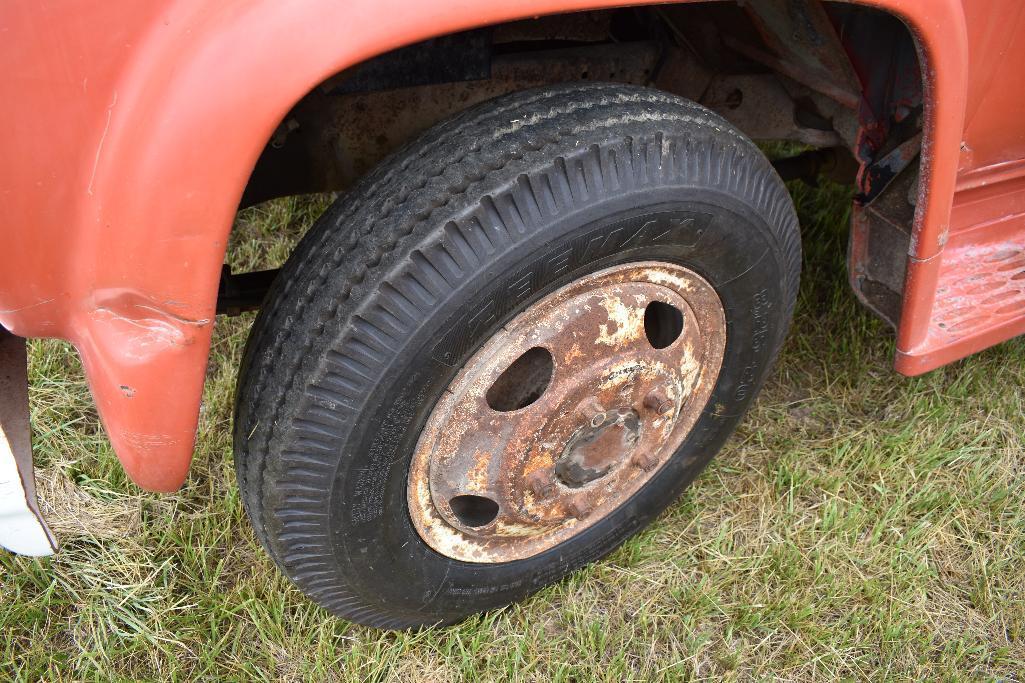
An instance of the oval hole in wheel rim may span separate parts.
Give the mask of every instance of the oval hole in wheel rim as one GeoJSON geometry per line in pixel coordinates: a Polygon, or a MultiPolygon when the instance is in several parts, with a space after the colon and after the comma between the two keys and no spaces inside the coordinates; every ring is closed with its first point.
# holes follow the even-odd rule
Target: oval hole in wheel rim
{"type": "Polygon", "coordinates": [[[496,518],[499,510],[498,503],[486,497],[474,495],[460,495],[450,499],[449,504],[454,515],[466,526],[476,528],[485,526],[496,518]]]}
{"type": "Polygon", "coordinates": [[[540,347],[532,347],[522,354],[497,378],[487,392],[486,399],[489,406],[496,411],[507,412],[521,409],[533,403],[544,393],[551,381],[554,368],[552,355],[547,349],[540,347]]]}
{"type": "Polygon", "coordinates": [[[652,301],[647,305],[644,315],[644,325],[646,337],[653,348],[660,349],[670,346],[681,335],[683,328],[683,316],[680,310],[669,304],[659,301],[652,301]]]}

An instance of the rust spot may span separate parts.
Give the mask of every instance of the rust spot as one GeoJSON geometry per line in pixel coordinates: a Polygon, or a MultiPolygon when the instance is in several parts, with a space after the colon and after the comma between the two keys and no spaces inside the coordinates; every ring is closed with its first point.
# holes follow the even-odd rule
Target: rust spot
{"type": "Polygon", "coordinates": [[[431,413],[413,456],[407,493],[411,516],[420,535],[435,551],[469,562],[502,562],[531,556],[552,547],[595,523],[639,490],[673,455],[703,410],[717,379],[726,343],[723,307],[711,286],[691,270],[667,263],[644,262],[614,267],[577,280],[546,297],[515,318],[472,357],[431,413]],[[652,343],[652,321],[644,315],[653,301],[677,311],[680,319],[658,348],[652,343]],[[451,501],[495,501],[495,516],[485,525],[469,524],[479,518],[453,509],[451,501]],[[521,359],[543,354],[551,360],[550,370],[538,371],[521,359]]]}
{"type": "Polygon", "coordinates": [[[618,410],[609,413],[603,412],[591,418],[573,434],[554,467],[558,482],[569,488],[579,488],[605,476],[615,466],[619,464],[635,447],[639,437],[640,422],[637,412],[618,410]]]}

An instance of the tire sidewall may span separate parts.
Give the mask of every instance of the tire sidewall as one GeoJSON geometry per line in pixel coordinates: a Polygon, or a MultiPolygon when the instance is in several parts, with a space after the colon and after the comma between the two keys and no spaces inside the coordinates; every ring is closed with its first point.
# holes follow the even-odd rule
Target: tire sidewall
{"type": "Polygon", "coordinates": [[[788,323],[785,260],[765,217],[734,196],[709,187],[663,186],[610,195],[554,220],[498,250],[432,311],[420,327],[391,358],[347,435],[330,488],[328,526],[336,563],[356,591],[369,602],[388,605],[390,613],[407,613],[412,621],[445,622],[517,599],[606,554],[664,510],[708,462],[731,433],[763,382],[788,323]],[[533,302],[577,278],[614,265],[638,261],[667,261],[693,269],[714,287],[723,305],[728,330],[724,361],[713,392],[695,426],[674,456],[632,497],[606,517],[556,547],[527,559],[497,564],[467,563],[438,554],[421,539],[407,512],[407,481],[412,454],[433,406],[465,362],[506,322],[533,302]]]}

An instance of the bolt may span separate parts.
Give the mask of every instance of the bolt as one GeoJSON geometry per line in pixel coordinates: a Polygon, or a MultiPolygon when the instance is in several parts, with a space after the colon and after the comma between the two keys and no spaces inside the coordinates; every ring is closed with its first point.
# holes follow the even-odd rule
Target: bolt
{"type": "Polygon", "coordinates": [[[554,485],[550,478],[549,474],[543,470],[537,470],[526,476],[526,484],[529,491],[538,499],[547,498],[554,490],[554,485]]]}
{"type": "Polygon", "coordinates": [[[570,514],[578,520],[585,519],[591,511],[591,507],[590,503],[582,499],[574,499],[568,503],[567,508],[570,514]]]}
{"type": "Polygon", "coordinates": [[[589,422],[592,427],[599,427],[606,419],[606,414],[605,409],[595,396],[589,396],[581,401],[578,405],[576,410],[579,415],[589,422]]]}
{"type": "Polygon", "coordinates": [[[673,402],[665,396],[665,394],[661,391],[657,389],[648,393],[643,402],[643,406],[659,414],[667,414],[673,407],[673,402]]]}
{"type": "Polygon", "coordinates": [[[652,470],[658,463],[658,459],[652,454],[648,452],[639,452],[634,454],[631,460],[631,464],[640,469],[647,471],[652,470]]]}

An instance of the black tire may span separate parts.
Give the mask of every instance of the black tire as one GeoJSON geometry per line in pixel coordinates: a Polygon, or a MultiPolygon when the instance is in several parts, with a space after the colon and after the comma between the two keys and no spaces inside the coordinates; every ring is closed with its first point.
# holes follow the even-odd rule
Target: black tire
{"type": "Polygon", "coordinates": [[[796,296],[801,258],[797,222],[789,194],[763,154],[724,120],[694,103],[654,90],[617,85],[591,84],[542,88],[497,98],[439,125],[380,166],[326,212],[292,255],[253,327],[240,373],[235,420],[236,468],[242,495],[257,536],[280,567],[305,593],[339,617],[388,629],[455,622],[470,614],[515,601],[611,551],[667,507],[718,451],[757,393],[786,334],[796,296]],[[723,302],[727,323],[725,359],[710,401],[680,449],[638,494],[596,524],[554,548],[526,559],[498,564],[466,563],[437,554],[420,537],[407,512],[407,476],[412,452],[431,409],[462,364],[507,320],[532,302],[577,277],[618,263],[665,260],[688,266],[712,284],[723,302]],[[680,218],[671,230],[645,229],[663,219],[680,218]]]}

